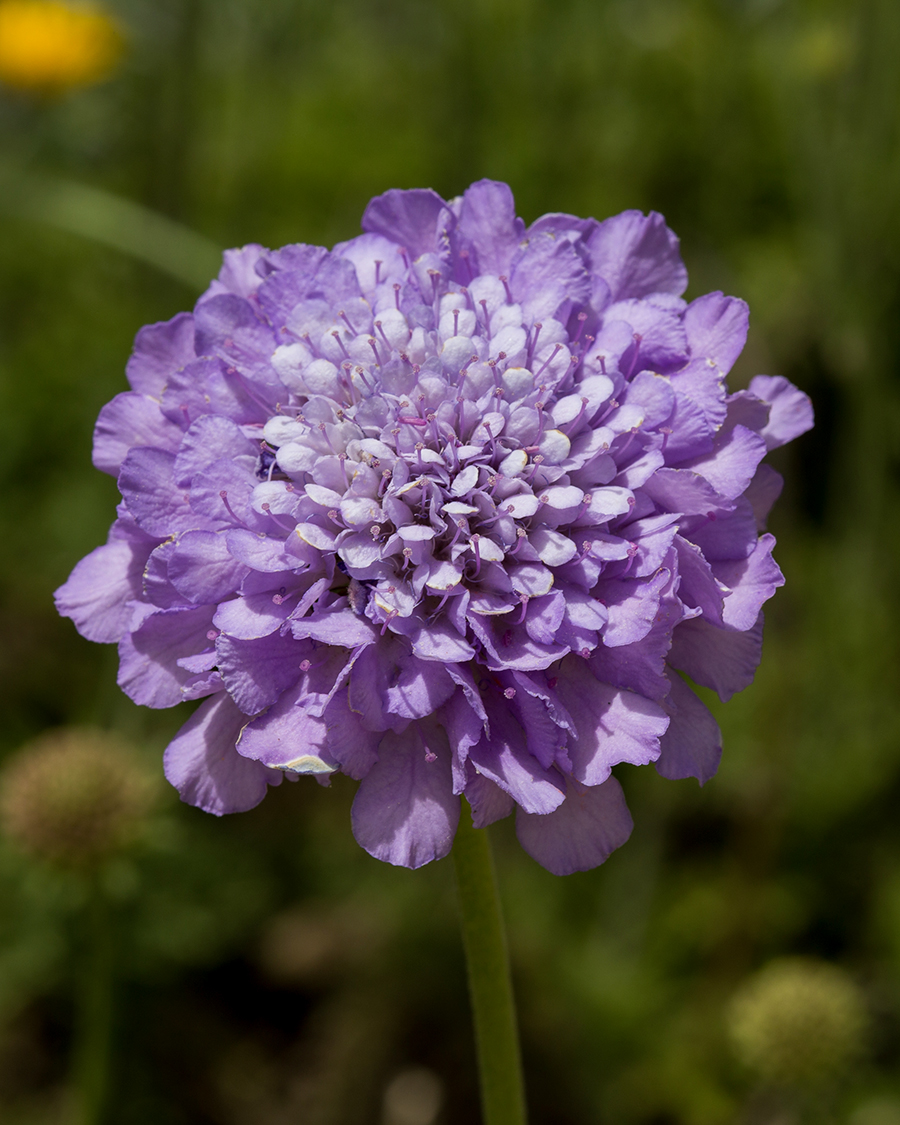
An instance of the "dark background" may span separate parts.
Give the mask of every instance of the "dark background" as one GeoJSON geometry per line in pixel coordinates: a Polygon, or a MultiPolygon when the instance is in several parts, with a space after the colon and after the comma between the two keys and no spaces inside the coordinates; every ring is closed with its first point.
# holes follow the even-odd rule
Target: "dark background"
{"type": "MultiPolygon", "coordinates": [[[[493,829],[509,930],[534,1125],[718,1125],[737,1120],[792,1122],[788,1107],[762,1108],[752,1077],[733,1059],[724,1030],[729,997],[757,967],[782,954],[808,954],[840,964],[862,988],[873,1025],[862,1061],[830,1098],[834,1120],[860,1125],[900,1123],[900,724],[897,629],[900,395],[900,12],[894,0],[150,0],[110,3],[129,46],[111,81],[51,99],[0,90],[1,173],[37,193],[9,189],[0,216],[0,748],[6,756],[49,727],[87,723],[124,733],[157,775],[162,749],[188,712],[141,712],[117,693],[114,650],[89,644],[53,612],[52,594],[77,560],[104,539],[117,496],[114,483],[90,467],[90,432],[101,405],[125,387],[124,364],[137,328],[191,306],[201,290],[107,244],[71,233],[79,225],[49,201],[88,184],[149,207],[204,235],[214,247],[352,238],[368,198],[391,187],[431,186],[449,198],[483,175],[509,181],[526,222],[549,210],[604,217],[626,208],[661,210],[680,237],[694,296],[719,288],[750,302],[751,338],[729,382],[736,390],[758,372],[787,375],[814,398],[818,427],[774,459],[789,481],[771,523],[787,585],[769,606],[764,660],[753,687],[716,712],[726,737],[722,770],[704,789],[625,767],[620,772],[637,824],[630,843],[594,872],[556,879],[520,853],[508,824],[493,829]]],[[[139,844],[100,873],[115,938],[115,1028],[108,1119],[118,1125],[417,1125],[385,1092],[395,1077],[424,1066],[442,1085],[441,1125],[478,1121],[473,1052],[449,861],[415,872],[386,867],[361,852],[349,833],[350,781],[326,790],[307,782],[280,787],[254,812],[217,821],[161,792],[139,844]]],[[[56,1125],[73,1120],[70,1066],[86,943],[84,882],[29,859],[7,842],[0,847],[0,1119],[13,1125],[56,1125]]],[[[101,195],[83,224],[106,230],[101,195]]],[[[206,260],[196,243],[187,276],[206,260]]]]}

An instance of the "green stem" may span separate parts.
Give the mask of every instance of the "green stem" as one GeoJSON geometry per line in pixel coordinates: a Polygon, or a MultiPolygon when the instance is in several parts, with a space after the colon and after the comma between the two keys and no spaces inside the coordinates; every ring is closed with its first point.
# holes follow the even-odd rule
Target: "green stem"
{"type": "Polygon", "coordinates": [[[495,875],[487,832],[473,827],[468,805],[463,801],[463,810],[452,853],[454,861],[471,1000],[473,1010],[484,1125],[525,1125],[526,1117],[523,1077],[507,948],[495,875]]]}
{"type": "Polygon", "coordinates": [[[112,1009],[112,946],[108,905],[96,878],[92,876],[86,914],[87,944],[81,987],[73,1065],[77,1102],[77,1125],[100,1125],[105,1116],[110,1065],[112,1009]]]}

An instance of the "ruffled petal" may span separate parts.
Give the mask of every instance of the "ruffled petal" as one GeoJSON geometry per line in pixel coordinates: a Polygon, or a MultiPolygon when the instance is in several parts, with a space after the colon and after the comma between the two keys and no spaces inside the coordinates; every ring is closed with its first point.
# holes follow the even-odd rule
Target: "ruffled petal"
{"type": "Polygon", "coordinates": [[[601,222],[588,240],[592,268],[603,277],[609,287],[613,300],[643,297],[650,293],[663,292],[681,296],[687,285],[687,272],[680,256],[678,239],[666,225],[662,216],[654,212],[644,215],[640,211],[630,210],[601,222]]]}
{"type": "Polygon", "coordinates": [[[451,795],[450,752],[445,736],[435,725],[411,724],[404,732],[383,742],[379,750],[379,760],[362,780],[352,806],[352,823],[354,836],[359,844],[374,857],[397,866],[416,868],[447,855],[452,845],[460,813],[459,798],[451,795]]]}
{"type": "Polygon", "coordinates": [[[235,748],[235,743],[246,718],[223,691],[202,704],[174,738],[165,751],[164,766],[166,778],[178,791],[183,801],[215,815],[246,811],[258,805],[266,794],[268,785],[281,784],[282,775],[240,755],[235,748]]]}
{"type": "Polygon", "coordinates": [[[760,375],[751,380],[749,390],[770,405],[771,409],[768,423],[761,432],[768,449],[777,448],[812,428],[814,421],[813,407],[810,398],[782,377],[760,375]]]}
{"type": "Polygon", "coordinates": [[[661,776],[671,779],[696,778],[702,785],[717,773],[722,750],[721,730],[711,712],[674,671],[670,677],[671,691],[665,705],[671,717],[670,723],[660,741],[661,753],[654,766],[661,776]]]}
{"type": "Polygon", "coordinates": [[[543,866],[556,875],[567,875],[579,871],[590,870],[603,863],[610,854],[628,840],[634,826],[621,787],[615,778],[611,777],[601,785],[589,788],[572,781],[568,782],[566,799],[556,810],[545,816],[530,814],[518,809],[516,820],[517,837],[524,850],[543,866]]]}

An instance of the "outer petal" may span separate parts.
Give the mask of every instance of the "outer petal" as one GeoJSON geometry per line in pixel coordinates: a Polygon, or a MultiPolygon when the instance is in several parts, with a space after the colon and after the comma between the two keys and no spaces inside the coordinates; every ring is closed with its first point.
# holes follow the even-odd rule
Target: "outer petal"
{"type": "Polygon", "coordinates": [[[633,822],[618,781],[611,776],[603,785],[588,788],[569,781],[566,800],[553,812],[544,816],[517,812],[516,829],[519,842],[529,855],[554,874],[565,875],[594,868],[604,862],[611,852],[626,842],[632,832],[633,822]]]}
{"type": "Polygon", "coordinates": [[[164,762],[165,776],[179,792],[182,800],[216,815],[249,810],[259,804],[265,795],[268,784],[280,785],[282,775],[242,756],[235,750],[235,742],[246,719],[223,691],[202,704],[178,733],[165,751],[164,762]]]}
{"type": "Polygon", "coordinates": [[[687,286],[687,272],[679,254],[679,241],[660,214],[652,212],[646,216],[637,210],[630,210],[601,222],[588,240],[592,269],[601,275],[609,286],[613,300],[642,297],[655,291],[680,295],[687,286]]]}
{"type": "Polygon", "coordinates": [[[760,375],[752,379],[749,388],[751,392],[771,405],[769,421],[761,432],[769,449],[783,445],[813,427],[814,420],[812,403],[807,396],[782,377],[760,375]]]}
{"type": "Polygon", "coordinates": [[[597,682],[584,661],[570,656],[562,663],[557,691],[575,722],[578,737],[569,739],[568,749],[573,765],[572,776],[589,786],[601,785],[609,776],[612,766],[622,762],[641,765],[654,761],[659,755],[659,740],[668,725],[668,719],[662,707],[640,695],[597,682]]]}
{"type": "Polygon", "coordinates": [[[188,609],[178,608],[158,611],[149,615],[139,628],[123,637],[119,643],[120,668],[117,682],[124,692],[137,704],[155,708],[166,708],[183,701],[182,690],[195,675],[177,661],[193,656],[211,646],[207,636],[212,620],[212,607],[198,607],[188,609]]]}
{"type": "Polygon", "coordinates": [[[508,793],[521,807],[538,814],[549,813],[561,803],[564,798],[561,774],[554,770],[547,770],[526,748],[525,732],[502,707],[493,706],[489,712],[490,734],[469,751],[469,761],[475,769],[508,793]]]}
{"type": "Polygon", "coordinates": [[[238,752],[247,758],[257,760],[272,768],[287,769],[297,773],[325,774],[335,771],[337,764],[326,748],[327,730],[325,720],[311,716],[304,706],[298,690],[284,692],[273,707],[264,714],[247,724],[239,735],[238,752]]]}
{"type": "Polygon", "coordinates": [[[428,743],[423,742],[422,725],[410,724],[402,734],[384,741],[379,751],[379,760],[361,782],[352,807],[353,833],[358,843],[375,858],[400,866],[416,868],[449,854],[459,817],[459,798],[453,796],[450,769],[450,754],[445,735],[435,726],[426,727],[428,743]]]}
{"type": "Polygon", "coordinates": [[[567,301],[571,307],[587,304],[591,295],[591,281],[583,261],[571,243],[556,239],[548,234],[539,234],[515,255],[510,272],[510,288],[515,299],[521,303],[524,313],[534,321],[541,321],[553,317],[567,301]]]}
{"type": "Polygon", "coordinates": [[[148,534],[164,539],[181,531],[210,526],[209,520],[191,510],[188,495],[177,488],[173,478],[174,454],[162,450],[148,447],[138,447],[131,450],[123,463],[118,480],[119,489],[132,516],[148,534]]]}
{"type": "Polygon", "coordinates": [[[180,313],[170,320],[143,327],[136,336],[133,353],[126,367],[127,377],[133,391],[159,397],[170,375],[195,359],[193,317],[188,313],[180,313]]]}
{"type": "Polygon", "coordinates": [[[525,231],[524,222],[516,216],[512,193],[507,184],[484,179],[469,187],[464,194],[458,220],[458,232],[475,252],[474,273],[506,274],[525,231]]]}
{"type": "Polygon", "coordinates": [[[761,536],[753,552],[748,558],[734,561],[719,561],[712,564],[712,570],[718,580],[732,589],[724,600],[723,622],[730,628],[743,631],[753,627],[762,606],[784,582],[783,576],[771,553],[775,543],[774,537],[769,534],[761,536]]]}
{"type": "Polygon", "coordinates": [[[284,636],[277,632],[269,636],[252,640],[240,640],[221,634],[216,642],[219,669],[226,688],[244,714],[253,715],[275,703],[283,691],[293,686],[300,677],[300,662],[311,654],[312,646],[298,642],[290,635],[284,636]]]}
{"type": "Polygon", "coordinates": [[[392,189],[370,201],[362,218],[362,230],[383,235],[406,249],[412,258],[437,250],[437,236],[438,220],[446,206],[440,196],[431,189],[416,189],[408,190],[392,189]]]}
{"type": "Polygon", "coordinates": [[[676,673],[670,673],[671,692],[665,705],[672,717],[667,730],[660,741],[661,752],[655,766],[660,775],[670,779],[697,778],[701,785],[716,774],[722,751],[722,737],[717,723],[711,712],[676,673]]]}
{"type": "Polygon", "coordinates": [[[225,598],[235,591],[250,569],[233,559],[229,553],[224,535],[220,533],[199,530],[186,532],[178,540],[168,558],[168,577],[173,586],[189,601],[196,604],[211,604],[225,598]]]}
{"type": "Polygon", "coordinates": [[[740,354],[746,341],[749,319],[749,311],[746,303],[736,298],[724,296],[721,292],[712,292],[692,301],[684,315],[684,325],[693,358],[711,361],[721,374],[727,374],[740,354]]]}
{"type": "Polygon", "coordinates": [[[766,452],[766,446],[761,436],[742,425],[737,425],[732,429],[716,436],[712,453],[682,464],[680,470],[689,470],[700,474],[723,496],[732,501],[746,490],[766,452]]]}
{"type": "Polygon", "coordinates": [[[66,583],[57,589],[54,595],[57,609],[61,615],[71,618],[79,632],[89,640],[102,643],[116,643],[127,631],[132,613],[130,601],[141,596],[142,576],[153,542],[115,539],[91,552],[76,565],[66,583]]]}
{"type": "Polygon", "coordinates": [[[118,395],[101,410],[94,430],[92,459],[95,468],[116,476],[130,448],[137,446],[151,446],[172,451],[177,449],[182,437],[181,429],[161,414],[158,401],[136,392],[128,392],[118,395]]]}
{"type": "Polygon", "coordinates": [[[717,627],[701,618],[685,621],[678,625],[674,632],[669,664],[685,672],[698,683],[716,690],[723,702],[748,686],[752,681],[761,656],[763,617],[761,612],[754,626],[743,633],[717,627]]]}

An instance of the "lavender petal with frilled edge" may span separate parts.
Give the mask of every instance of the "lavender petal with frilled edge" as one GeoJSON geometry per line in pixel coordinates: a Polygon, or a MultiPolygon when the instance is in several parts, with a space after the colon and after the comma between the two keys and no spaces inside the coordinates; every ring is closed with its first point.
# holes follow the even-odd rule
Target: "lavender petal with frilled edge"
{"type": "Polygon", "coordinates": [[[632,832],[633,824],[621,787],[615,778],[610,777],[601,785],[587,787],[570,780],[566,800],[553,812],[543,817],[518,810],[516,822],[517,836],[524,850],[554,874],[564,875],[593,868],[604,862],[611,852],[626,842],[632,832]]]}
{"type": "Polygon", "coordinates": [[[267,786],[281,784],[282,774],[241,756],[233,746],[246,719],[226,693],[220,693],[203,703],[174,738],[165,752],[165,775],[184,801],[216,815],[249,810],[259,804],[265,795],[267,786]]]}
{"type": "Polygon", "coordinates": [[[684,302],[687,277],[676,238],[659,215],[630,211],[603,221],[547,214],[525,229],[507,185],[482,179],[449,203],[429,189],[389,190],[366,208],[363,235],[328,249],[299,243],[272,252],[256,244],[226,252],[222,269],[191,313],[140,330],[127,371],[132,388],[103,408],[95,432],[95,465],[117,475],[123,501],[108,542],[81,561],[56,595],[58,607],[90,640],[119,643],[121,687],[137,702],[156,708],[206,698],[166,752],[166,772],[185,800],[217,814],[252,807],[283,775],[311,774],[324,784],[338,770],[361,782],[352,813],[355,836],[373,856],[413,868],[448,853],[464,794],[480,827],[517,810],[519,837],[529,854],[558,874],[595,866],[626,839],[632,825],[612,767],[655,763],[662,776],[707,779],[716,771],[721,741],[715,720],[674,669],[727,697],[751,682],[760,654],[763,604],[783,582],[764,523],[782,480],[761,458],[812,425],[810,401],[783,378],[758,375],[747,390],[729,394],[724,381],[747,339],[747,306],[718,292],[684,302]]]}

